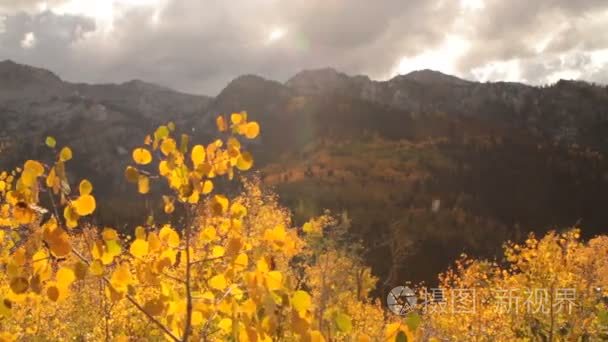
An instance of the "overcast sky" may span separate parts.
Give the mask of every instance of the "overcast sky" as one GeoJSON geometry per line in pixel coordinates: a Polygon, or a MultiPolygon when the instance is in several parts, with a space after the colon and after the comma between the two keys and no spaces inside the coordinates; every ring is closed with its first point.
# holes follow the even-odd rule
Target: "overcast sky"
{"type": "Polygon", "coordinates": [[[231,0],[0,0],[0,60],[7,59],[50,69],[66,80],[84,82],[122,82],[137,78],[193,93],[215,95],[232,79],[242,74],[256,74],[282,82],[300,70],[330,66],[350,74],[367,74],[373,79],[383,80],[418,69],[430,68],[470,79],[519,81],[535,84],[550,83],[562,78],[608,83],[608,0],[231,0]]]}

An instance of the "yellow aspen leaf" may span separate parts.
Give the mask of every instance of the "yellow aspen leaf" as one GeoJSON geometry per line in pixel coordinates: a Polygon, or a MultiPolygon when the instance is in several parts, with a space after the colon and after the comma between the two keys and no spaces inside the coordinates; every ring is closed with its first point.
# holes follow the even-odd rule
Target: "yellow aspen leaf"
{"type": "Polygon", "coordinates": [[[202,325],[203,321],[204,323],[204,318],[201,312],[196,310],[192,312],[192,319],[191,321],[192,325],[196,327],[202,325]]]}
{"type": "Polygon", "coordinates": [[[305,336],[309,332],[310,326],[310,322],[307,318],[303,318],[300,316],[305,316],[305,311],[304,313],[300,313],[292,314],[292,316],[291,329],[297,334],[305,336]]]}
{"type": "Polygon", "coordinates": [[[165,306],[163,301],[160,299],[153,299],[146,301],[143,307],[145,312],[153,316],[158,316],[162,314],[165,306]]]}
{"type": "Polygon", "coordinates": [[[51,136],[47,136],[45,140],[46,147],[47,146],[51,148],[55,148],[56,146],[56,140],[55,138],[51,136]]]}
{"type": "Polygon", "coordinates": [[[169,246],[174,248],[179,246],[180,240],[178,233],[168,225],[164,225],[159,232],[159,238],[162,242],[166,243],[169,246]]]}
{"type": "Polygon", "coordinates": [[[173,213],[175,209],[173,197],[163,195],[164,209],[165,213],[169,214],[173,213]]]}
{"type": "Polygon", "coordinates": [[[136,239],[140,239],[145,240],[146,238],[146,230],[145,228],[141,226],[137,226],[135,230],[135,235],[136,239]]]}
{"type": "Polygon", "coordinates": [[[147,194],[150,190],[149,178],[147,176],[143,175],[139,175],[137,182],[138,186],[138,192],[141,194],[147,194]]]}
{"type": "Polygon", "coordinates": [[[139,175],[139,171],[135,168],[131,166],[128,166],[125,170],[125,177],[127,180],[128,181],[132,183],[137,183],[138,181],[139,175]]]}
{"type": "Polygon", "coordinates": [[[51,230],[47,228],[45,231],[44,238],[47,243],[48,244],[52,254],[57,257],[63,257],[68,255],[71,251],[71,245],[69,241],[69,236],[66,232],[61,229],[57,228],[51,230]]]}
{"type": "Polygon", "coordinates": [[[225,252],[225,249],[221,246],[214,246],[212,249],[211,253],[211,257],[214,258],[216,258],[224,256],[225,252]]]}
{"type": "Polygon", "coordinates": [[[302,230],[306,233],[318,233],[321,231],[321,227],[313,222],[308,222],[303,225],[302,230]]]}
{"type": "Polygon", "coordinates": [[[60,294],[59,289],[55,286],[49,286],[47,289],[47,295],[50,300],[54,302],[58,301],[60,294]]]}
{"type": "Polygon", "coordinates": [[[231,120],[232,124],[236,125],[241,124],[244,120],[243,116],[239,113],[232,113],[231,116],[231,120]]]}
{"type": "Polygon", "coordinates": [[[200,145],[196,145],[192,148],[191,155],[191,159],[195,167],[204,163],[205,162],[206,154],[206,150],[204,146],[200,145]]]}
{"type": "Polygon", "coordinates": [[[389,323],[385,328],[385,336],[387,341],[392,341],[396,340],[397,336],[404,330],[405,326],[400,322],[389,323]]]}
{"type": "Polygon", "coordinates": [[[2,192],[6,190],[7,186],[5,181],[1,180],[0,181],[0,192],[2,192]]]}
{"type": "Polygon", "coordinates": [[[26,252],[24,247],[18,249],[13,253],[12,258],[13,262],[18,266],[22,266],[25,264],[26,260],[25,254],[26,252]]]}
{"type": "Polygon", "coordinates": [[[222,291],[227,288],[227,282],[225,277],[221,274],[220,274],[213,277],[209,280],[209,286],[214,289],[222,291]]]}
{"type": "Polygon", "coordinates": [[[19,196],[13,191],[9,191],[5,196],[5,199],[7,203],[13,205],[17,205],[17,204],[20,200],[19,196]]]}
{"type": "Polygon", "coordinates": [[[89,181],[85,179],[81,181],[79,185],[79,191],[81,196],[91,194],[92,190],[93,190],[93,186],[90,181],[89,181]]]}
{"type": "Polygon", "coordinates": [[[229,137],[227,141],[227,143],[228,147],[232,148],[238,151],[241,147],[241,145],[237,138],[231,137],[229,137]]]}
{"type": "Polygon", "coordinates": [[[32,160],[29,160],[25,162],[23,170],[26,172],[30,173],[35,177],[39,177],[43,175],[44,173],[44,168],[42,164],[40,162],[32,160]]]}
{"type": "Polygon", "coordinates": [[[312,300],[310,296],[307,292],[300,290],[298,290],[293,294],[292,299],[292,304],[293,308],[297,310],[299,312],[304,312],[310,309],[312,305],[312,300]]]}
{"type": "Polygon", "coordinates": [[[212,192],[214,187],[213,184],[213,182],[209,180],[205,180],[203,183],[202,188],[202,194],[206,195],[212,192]]]}
{"type": "Polygon", "coordinates": [[[45,249],[39,249],[32,257],[32,265],[34,272],[34,273],[38,274],[46,270],[49,266],[49,257],[45,249]]]}
{"type": "Polygon", "coordinates": [[[235,268],[239,269],[240,270],[245,269],[248,265],[248,258],[247,254],[243,253],[241,253],[235,258],[234,262],[235,268]]]}
{"type": "Polygon", "coordinates": [[[264,240],[277,242],[281,242],[285,241],[287,234],[287,233],[284,226],[282,225],[277,225],[275,228],[271,229],[267,229],[264,233],[264,240]]]}
{"type": "Polygon", "coordinates": [[[211,203],[211,209],[214,215],[218,216],[222,215],[227,211],[229,203],[229,201],[225,196],[221,195],[215,195],[212,200],[211,203]]]}
{"type": "Polygon", "coordinates": [[[335,318],[336,328],[337,326],[338,330],[342,332],[347,334],[351,332],[352,330],[352,324],[351,317],[343,313],[338,313],[335,318]]]}
{"type": "Polygon", "coordinates": [[[171,132],[174,131],[175,131],[176,127],[175,123],[171,121],[169,123],[168,121],[167,127],[171,132]]]}
{"type": "Polygon", "coordinates": [[[221,115],[216,118],[216,123],[217,127],[220,132],[224,132],[226,131],[228,127],[226,121],[222,115],[221,115]]]}
{"type": "Polygon", "coordinates": [[[26,292],[29,287],[29,285],[28,280],[24,277],[19,276],[19,277],[12,278],[10,281],[10,287],[12,291],[16,294],[21,294],[26,292]]]}
{"type": "Polygon", "coordinates": [[[183,155],[184,154],[186,153],[188,149],[189,139],[190,139],[189,135],[185,134],[182,134],[180,140],[180,151],[183,155]]]}
{"type": "Polygon", "coordinates": [[[277,271],[270,271],[266,276],[266,285],[269,290],[272,291],[278,290],[282,288],[283,280],[283,276],[281,272],[277,271]]]}
{"type": "Polygon", "coordinates": [[[154,134],[154,137],[156,141],[158,141],[167,137],[168,135],[169,137],[170,132],[169,128],[166,126],[162,125],[157,128],[154,134]]]}
{"type": "Polygon", "coordinates": [[[116,268],[112,274],[111,279],[111,284],[116,287],[122,288],[129,284],[132,280],[131,274],[128,263],[123,263],[116,268]]]}
{"type": "Polygon", "coordinates": [[[57,174],[55,171],[55,167],[52,167],[51,170],[46,178],[46,186],[50,188],[56,187],[54,186],[59,183],[59,178],[57,178],[57,174]]]}
{"type": "Polygon", "coordinates": [[[248,152],[243,152],[237,157],[236,166],[239,170],[244,171],[246,171],[250,169],[253,165],[253,159],[252,155],[248,152]]]}
{"type": "MultiPolygon", "coordinates": [[[[36,274],[31,277],[30,282],[29,288],[36,294],[40,294],[42,290],[42,280],[40,274],[36,274]]],[[[46,280],[51,276],[46,277],[46,275],[44,280],[46,280]]]]}
{"type": "Polygon", "coordinates": [[[257,137],[259,135],[260,131],[260,127],[258,123],[254,121],[246,124],[245,131],[245,136],[249,139],[253,139],[257,137]]]}
{"type": "Polygon", "coordinates": [[[269,270],[269,266],[265,259],[263,258],[262,258],[257,261],[256,268],[260,273],[267,273],[269,270]]]}
{"type": "Polygon", "coordinates": [[[161,247],[161,241],[158,236],[155,232],[151,232],[148,236],[147,240],[149,245],[149,251],[158,251],[161,247]]]}
{"type": "Polygon", "coordinates": [[[187,198],[187,202],[191,204],[196,204],[198,203],[200,199],[200,195],[198,191],[193,191],[191,195],[187,198]]]}
{"type": "Polygon", "coordinates": [[[19,179],[19,184],[23,186],[30,187],[32,187],[36,182],[36,177],[34,173],[31,170],[25,169],[22,173],[19,179]]]}
{"type": "Polygon", "coordinates": [[[113,257],[121,255],[122,249],[117,239],[114,240],[109,240],[105,241],[106,249],[106,253],[103,253],[109,255],[113,257]]]}
{"type": "Polygon", "coordinates": [[[71,285],[76,279],[76,277],[73,270],[67,267],[61,267],[57,272],[56,277],[56,281],[59,286],[63,287],[67,287],[71,285]]]}
{"type": "Polygon", "coordinates": [[[126,286],[124,287],[118,287],[114,285],[110,286],[105,287],[105,291],[104,291],[107,298],[111,300],[113,302],[115,302],[123,298],[124,294],[125,291],[126,293],[126,286]]]}
{"type": "Polygon", "coordinates": [[[230,212],[232,217],[235,218],[242,218],[247,215],[247,210],[242,204],[238,203],[234,203],[231,205],[230,212]]]}
{"type": "Polygon", "coordinates": [[[96,202],[95,198],[91,195],[81,195],[77,200],[73,202],[73,206],[76,212],[80,216],[86,216],[91,214],[95,211],[96,207],[96,202]]]}
{"type": "Polygon", "coordinates": [[[103,240],[108,241],[113,240],[117,240],[118,238],[118,234],[116,230],[112,228],[111,228],[108,227],[104,228],[102,232],[102,236],[103,240]]]}
{"type": "Polygon", "coordinates": [[[78,215],[74,206],[75,202],[72,202],[72,204],[67,204],[64,208],[63,215],[65,220],[68,221],[76,221],[79,219],[79,215],[78,215]]]}
{"type": "Polygon", "coordinates": [[[165,138],[161,144],[160,148],[162,153],[166,156],[167,156],[171,153],[176,150],[176,143],[174,139],[170,138],[165,138]]]}
{"type": "MultiPolygon", "coordinates": [[[[371,338],[366,334],[360,334],[358,337],[358,342],[371,342],[371,338]]],[[[431,342],[439,342],[437,341],[432,341],[432,339],[428,341],[431,342]]]]}
{"type": "Polygon", "coordinates": [[[19,202],[13,209],[13,216],[16,221],[20,224],[25,225],[33,222],[35,218],[35,212],[31,209],[30,209],[28,205],[23,202],[19,202]]]}
{"type": "Polygon", "coordinates": [[[240,251],[243,246],[243,242],[240,237],[235,236],[235,237],[230,238],[227,244],[226,249],[226,253],[229,255],[233,256],[235,255],[240,251]]]}
{"type": "Polygon", "coordinates": [[[243,302],[240,307],[240,311],[247,314],[247,315],[252,316],[257,310],[257,306],[255,302],[250,298],[243,302]]]}
{"type": "Polygon", "coordinates": [[[145,165],[149,164],[152,160],[152,156],[151,154],[147,149],[143,148],[137,148],[133,150],[132,157],[135,162],[136,163],[140,165],[145,165]]]}
{"type": "Polygon", "coordinates": [[[63,257],[68,255],[71,251],[71,245],[68,239],[64,238],[53,242],[51,245],[50,249],[54,256],[59,257],[63,257]]]}
{"type": "Polygon", "coordinates": [[[224,333],[229,334],[232,330],[232,320],[229,318],[224,318],[219,321],[218,326],[224,333]]]}
{"type": "Polygon", "coordinates": [[[130,253],[134,256],[138,258],[145,257],[148,253],[148,242],[145,240],[139,239],[135,239],[132,243],[130,247],[130,253]]]}
{"type": "Polygon", "coordinates": [[[171,170],[169,166],[169,163],[165,160],[164,160],[159,163],[159,173],[161,176],[165,176],[169,174],[170,174],[171,170]]]}
{"type": "Polygon", "coordinates": [[[65,162],[71,160],[73,156],[72,151],[69,147],[63,147],[60,152],[59,156],[59,160],[63,162],[65,162]]]}
{"type": "Polygon", "coordinates": [[[317,330],[314,330],[310,332],[310,336],[309,341],[312,342],[325,342],[325,339],[321,332],[317,330]]]}
{"type": "Polygon", "coordinates": [[[216,229],[213,227],[204,227],[199,234],[199,238],[204,242],[209,242],[215,240],[217,236],[216,229]]]}

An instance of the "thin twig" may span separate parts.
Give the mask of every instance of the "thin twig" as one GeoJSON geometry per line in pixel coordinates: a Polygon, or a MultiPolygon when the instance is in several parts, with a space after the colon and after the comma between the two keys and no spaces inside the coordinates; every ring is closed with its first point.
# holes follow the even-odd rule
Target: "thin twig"
{"type": "Polygon", "coordinates": [[[192,320],[193,305],[192,301],[191,280],[191,257],[190,253],[191,223],[191,217],[190,208],[186,206],[186,224],[185,228],[186,248],[185,252],[186,256],[186,297],[187,302],[186,311],[186,325],[184,331],[183,341],[186,342],[191,334],[192,326],[191,322],[192,320]]]}

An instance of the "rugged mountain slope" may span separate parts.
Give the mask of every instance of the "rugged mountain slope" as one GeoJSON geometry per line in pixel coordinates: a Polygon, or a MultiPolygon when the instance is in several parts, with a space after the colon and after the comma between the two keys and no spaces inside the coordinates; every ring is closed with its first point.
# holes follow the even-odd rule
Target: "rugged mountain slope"
{"type": "Polygon", "coordinates": [[[608,228],[608,216],[602,206],[608,199],[608,166],[603,155],[607,152],[608,94],[606,88],[580,82],[562,81],[550,87],[540,88],[514,83],[477,84],[428,70],[401,76],[385,82],[374,82],[363,76],[351,77],[329,69],[302,72],[283,85],[258,79],[258,86],[236,87],[231,83],[210,106],[209,113],[249,110],[254,117],[261,119],[264,130],[257,153],[268,165],[262,169],[265,182],[275,186],[284,201],[296,211],[296,220],[320,213],[325,209],[347,213],[354,232],[369,248],[369,260],[388,283],[411,279],[432,281],[433,277],[462,252],[491,257],[499,250],[504,239],[523,239],[529,230],[542,231],[581,223],[590,236],[608,228]]]}
{"type": "Polygon", "coordinates": [[[75,147],[75,174],[92,176],[100,195],[107,198],[98,220],[118,226],[154,208],[135,199],[134,189],[126,188],[121,174],[129,158],[128,151],[141,142],[143,136],[161,122],[172,120],[191,131],[197,140],[213,136],[215,115],[245,110],[262,124],[262,136],[252,143],[263,182],[277,189],[282,198],[295,212],[297,221],[329,209],[344,216],[352,228],[353,237],[363,239],[368,248],[368,260],[389,285],[408,279],[430,280],[461,252],[493,256],[506,238],[521,239],[527,231],[572,225],[580,221],[590,235],[608,228],[608,215],[603,207],[608,200],[608,166],[604,156],[608,151],[608,89],[581,82],[561,81],[552,86],[540,88],[516,83],[475,83],[426,69],[383,82],[372,81],[366,76],[349,76],[328,68],[300,72],[284,84],[251,75],[236,78],[215,98],[183,94],[141,81],[101,85],[71,84],[47,71],[6,61],[0,63],[0,165],[16,165],[24,156],[40,157],[44,135],[55,135],[60,142],[75,147]]]}
{"type": "Polygon", "coordinates": [[[6,61],[0,63],[0,114],[3,123],[0,127],[0,139],[3,143],[3,150],[0,159],[3,163],[12,164],[18,162],[26,152],[28,156],[36,157],[45,135],[56,135],[60,142],[73,146],[77,154],[88,159],[78,165],[99,174],[109,175],[117,167],[116,163],[125,156],[128,150],[137,144],[150,128],[170,118],[177,121],[196,121],[201,118],[204,109],[210,101],[208,97],[183,94],[158,86],[138,81],[133,81],[121,84],[93,85],[68,83],[63,81],[51,72],[6,61]]]}

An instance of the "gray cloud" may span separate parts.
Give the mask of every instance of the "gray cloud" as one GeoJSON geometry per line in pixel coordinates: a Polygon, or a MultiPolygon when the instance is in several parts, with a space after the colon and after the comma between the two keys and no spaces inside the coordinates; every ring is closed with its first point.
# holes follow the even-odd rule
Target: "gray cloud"
{"type": "Polygon", "coordinates": [[[73,44],[84,38],[85,33],[95,31],[95,23],[90,19],[66,15],[57,15],[49,11],[33,15],[23,12],[4,17],[4,31],[0,33],[0,55],[15,59],[21,62],[51,68],[61,74],[68,71],[72,66],[70,62],[72,57],[70,51],[73,44]],[[24,46],[24,41],[29,34],[31,40],[31,46],[24,46]]]}
{"type": "Polygon", "coordinates": [[[608,27],[608,2],[601,0],[540,0],[536,1],[522,0],[503,1],[499,0],[486,0],[484,8],[470,18],[467,35],[472,45],[467,54],[460,60],[459,69],[464,73],[490,62],[499,61],[517,60],[521,67],[521,77],[529,82],[538,83],[546,81],[549,74],[557,71],[577,69],[585,76],[591,64],[588,52],[608,48],[608,38],[604,33],[608,27]],[[562,58],[575,58],[576,61],[558,62],[562,58]]]}
{"type": "MultiPolygon", "coordinates": [[[[166,85],[181,90],[214,95],[233,78],[246,73],[253,73],[281,81],[303,69],[330,66],[352,74],[364,73],[374,78],[388,78],[403,57],[411,57],[440,46],[448,35],[457,35],[470,43],[470,49],[456,63],[458,75],[473,78],[473,70],[492,62],[517,61],[522,79],[539,83],[545,82],[549,76],[563,70],[580,69],[582,75],[596,81],[607,81],[605,68],[599,68],[589,54],[592,50],[608,48],[608,38],[602,34],[608,26],[608,15],[602,17],[601,13],[608,11],[608,3],[604,0],[510,0],[485,0],[483,10],[464,11],[457,0],[389,0],[379,1],[357,0],[255,0],[226,1],[212,0],[167,0],[161,10],[149,7],[117,7],[112,30],[107,33],[90,18],[36,12],[39,0],[0,0],[0,13],[7,14],[4,24],[5,32],[0,34],[0,56],[51,69],[68,80],[95,82],[119,82],[138,78],[166,85]],[[22,46],[21,42],[29,31],[36,37],[36,44],[29,49],[22,46]],[[268,42],[268,36],[275,27],[284,30],[285,36],[273,42],[268,42]],[[544,50],[539,48],[539,42],[544,42],[544,50]],[[564,57],[577,60],[564,62],[564,57]]],[[[497,69],[489,73],[491,80],[508,76],[505,71],[497,69]]],[[[64,1],[46,1],[50,9],[64,1]]]]}

